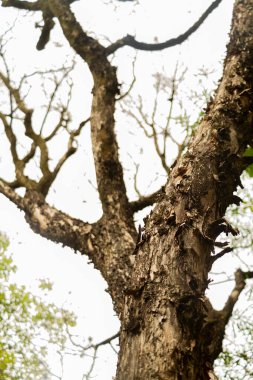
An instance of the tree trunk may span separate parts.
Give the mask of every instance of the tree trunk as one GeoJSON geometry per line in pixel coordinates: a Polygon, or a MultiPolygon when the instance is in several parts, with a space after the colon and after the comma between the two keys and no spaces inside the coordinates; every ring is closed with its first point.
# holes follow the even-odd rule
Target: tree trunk
{"type": "Polygon", "coordinates": [[[116,380],[140,380],[144,379],[189,380],[213,379],[213,363],[221,351],[221,345],[227,318],[226,310],[219,312],[214,310],[204,295],[209,282],[208,274],[214,261],[232,249],[226,246],[217,254],[214,247],[220,244],[216,240],[221,232],[237,234],[223,217],[228,205],[239,201],[233,193],[240,183],[240,176],[243,166],[243,154],[248,143],[252,141],[253,133],[252,123],[253,99],[252,93],[253,75],[253,1],[237,1],[235,6],[231,33],[223,76],[213,101],[209,104],[207,112],[186,154],[173,168],[162,200],[158,203],[145,224],[145,231],[138,246],[130,285],[126,292],[124,312],[121,317],[120,351],[117,375],[116,380]]]}

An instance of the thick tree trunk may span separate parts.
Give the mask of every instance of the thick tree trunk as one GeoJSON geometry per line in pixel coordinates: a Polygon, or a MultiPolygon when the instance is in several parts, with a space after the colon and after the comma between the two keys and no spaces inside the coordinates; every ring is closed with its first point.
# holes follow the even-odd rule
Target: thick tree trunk
{"type": "Polygon", "coordinates": [[[138,245],[131,284],[126,293],[124,312],[121,316],[122,325],[120,339],[120,351],[117,375],[116,380],[147,380],[151,379],[176,380],[203,380],[215,378],[212,371],[214,361],[221,351],[221,346],[226,320],[225,312],[214,311],[205,296],[205,291],[208,284],[208,273],[215,260],[231,250],[226,246],[217,254],[214,247],[220,244],[216,240],[221,232],[237,233],[223,218],[226,209],[229,204],[238,202],[238,198],[233,194],[239,182],[243,164],[243,154],[248,142],[252,141],[253,133],[252,123],[253,101],[252,91],[253,87],[253,1],[237,1],[235,7],[230,41],[222,80],[216,93],[215,99],[209,104],[207,113],[185,155],[173,169],[162,200],[157,204],[153,212],[146,221],[142,241],[138,245]]]}

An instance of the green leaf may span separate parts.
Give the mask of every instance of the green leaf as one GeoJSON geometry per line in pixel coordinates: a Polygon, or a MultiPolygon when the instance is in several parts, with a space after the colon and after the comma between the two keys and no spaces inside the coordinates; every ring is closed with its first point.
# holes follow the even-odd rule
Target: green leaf
{"type": "MultiPolygon", "coordinates": [[[[246,149],[243,156],[246,157],[253,157],[253,148],[251,147],[250,147],[246,148],[246,149]]],[[[253,177],[253,164],[252,164],[250,165],[246,168],[246,170],[247,174],[251,177],[253,177]]]]}
{"type": "Polygon", "coordinates": [[[253,177],[253,164],[252,164],[248,166],[246,170],[247,174],[251,177],[253,177]]]}
{"type": "Polygon", "coordinates": [[[76,316],[69,311],[58,307],[54,304],[47,301],[45,296],[52,288],[52,283],[48,280],[41,280],[39,287],[42,290],[43,298],[33,295],[24,285],[20,285],[10,281],[11,276],[16,270],[11,255],[7,253],[8,240],[0,234],[0,344],[0,379],[17,380],[39,380],[47,378],[50,371],[47,362],[47,357],[48,353],[52,348],[63,356],[69,342],[68,328],[74,326],[76,322],[76,316]],[[49,343],[45,346],[45,340],[49,343]]]}
{"type": "Polygon", "coordinates": [[[247,147],[243,155],[245,157],[253,157],[253,148],[252,147],[248,147],[248,149],[247,147]]]}

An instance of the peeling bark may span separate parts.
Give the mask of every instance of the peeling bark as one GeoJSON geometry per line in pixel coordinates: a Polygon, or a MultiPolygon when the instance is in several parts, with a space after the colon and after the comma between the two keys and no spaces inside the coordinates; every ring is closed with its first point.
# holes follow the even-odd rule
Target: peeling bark
{"type": "Polygon", "coordinates": [[[158,379],[212,379],[213,361],[221,351],[221,344],[226,323],[220,323],[220,314],[207,303],[204,295],[208,282],[208,273],[211,268],[215,242],[221,232],[225,231],[235,233],[237,232],[222,219],[228,205],[233,203],[233,193],[240,184],[240,176],[242,169],[242,156],[247,145],[252,142],[253,132],[252,124],[253,100],[253,72],[252,68],[253,54],[253,1],[236,1],[227,55],[224,65],[224,73],[214,99],[209,105],[207,111],[187,152],[171,172],[169,181],[165,188],[165,196],[157,205],[145,224],[145,240],[138,250],[130,285],[126,296],[124,312],[121,316],[122,325],[120,339],[120,352],[117,376],[117,380],[158,379]]]}

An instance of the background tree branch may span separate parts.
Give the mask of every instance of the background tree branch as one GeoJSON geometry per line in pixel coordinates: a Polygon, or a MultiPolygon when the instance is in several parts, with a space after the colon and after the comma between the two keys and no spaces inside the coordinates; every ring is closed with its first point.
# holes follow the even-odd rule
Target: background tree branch
{"type": "Polygon", "coordinates": [[[62,77],[58,81],[52,72],[55,83],[55,87],[52,92],[44,116],[39,133],[35,131],[33,124],[33,117],[34,111],[27,106],[24,99],[22,85],[25,80],[21,80],[19,87],[12,85],[11,78],[0,72],[0,79],[10,94],[10,115],[0,111],[0,118],[4,126],[5,134],[9,141],[12,158],[15,168],[15,178],[14,182],[11,186],[12,188],[23,187],[29,190],[35,190],[45,197],[61,168],[68,158],[76,152],[75,139],[80,133],[86,123],[81,123],[78,130],[68,131],[68,126],[70,118],[67,111],[68,105],[64,106],[58,110],[59,116],[59,120],[56,126],[52,128],[50,133],[45,138],[43,135],[43,128],[51,111],[53,102],[57,91],[74,66],[62,69],[63,73],[62,77]],[[48,141],[52,140],[60,129],[65,130],[69,135],[67,149],[56,164],[52,171],[49,167],[49,163],[50,157],[47,144],[48,141]],[[16,124],[15,119],[22,120],[26,136],[30,139],[31,143],[30,147],[26,153],[21,157],[17,150],[18,140],[13,129],[16,124]],[[25,169],[30,162],[35,156],[37,148],[39,152],[39,166],[41,174],[38,182],[25,175],[25,169]]]}
{"type": "Polygon", "coordinates": [[[217,311],[212,308],[210,302],[206,302],[206,311],[207,313],[205,321],[205,325],[203,333],[206,337],[207,342],[206,343],[209,347],[209,354],[212,360],[216,359],[222,351],[222,343],[224,338],[226,327],[232,316],[233,310],[238,300],[240,295],[244,289],[246,285],[246,279],[253,278],[253,272],[244,272],[239,268],[234,275],[235,285],[228,298],[222,310],[217,311]]]}
{"type": "Polygon", "coordinates": [[[202,15],[187,31],[175,38],[170,39],[162,43],[146,43],[137,41],[134,36],[128,35],[117,41],[106,48],[107,55],[112,54],[119,49],[125,46],[129,46],[139,50],[150,51],[158,51],[178,45],[182,43],[192,34],[197,30],[211,13],[214,9],[218,7],[222,0],[217,0],[212,3],[202,15]]]}

